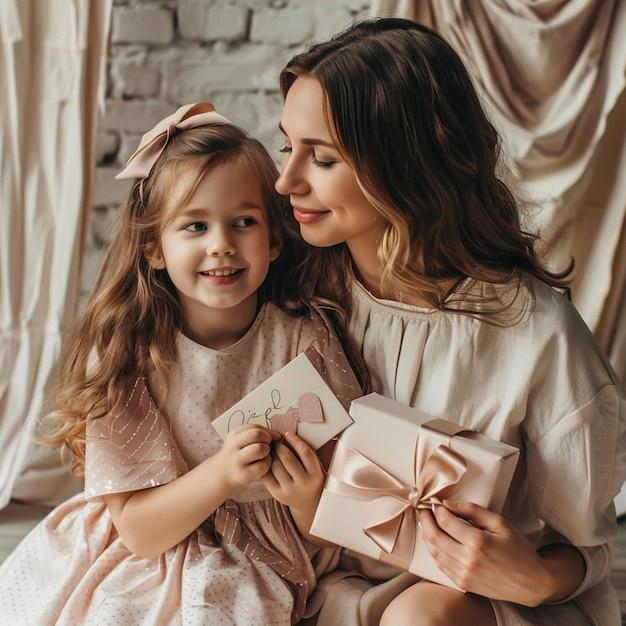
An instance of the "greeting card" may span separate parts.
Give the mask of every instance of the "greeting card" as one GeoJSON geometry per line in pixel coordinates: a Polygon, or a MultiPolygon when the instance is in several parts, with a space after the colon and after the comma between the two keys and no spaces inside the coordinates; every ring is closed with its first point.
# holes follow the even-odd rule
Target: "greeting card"
{"type": "Polygon", "coordinates": [[[313,449],[317,449],[337,435],[353,421],[339,399],[333,392],[309,357],[320,359],[319,353],[309,351],[300,354],[214,421],[213,425],[223,439],[231,429],[244,424],[259,424],[283,434],[290,430],[295,432],[308,443],[313,449]]]}

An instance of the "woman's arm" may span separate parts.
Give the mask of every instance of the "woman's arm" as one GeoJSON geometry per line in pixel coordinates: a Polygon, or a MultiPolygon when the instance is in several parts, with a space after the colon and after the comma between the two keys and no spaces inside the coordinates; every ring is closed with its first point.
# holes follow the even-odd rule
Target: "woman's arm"
{"type": "Polygon", "coordinates": [[[584,558],[575,547],[564,544],[547,546],[537,551],[524,535],[511,526],[504,518],[477,505],[469,503],[455,503],[446,501],[443,505],[435,507],[435,511],[425,510],[420,512],[420,521],[427,548],[443,572],[462,589],[488,598],[513,602],[530,607],[549,602],[556,602],[566,598],[578,588],[584,579],[586,570],[584,558]]]}
{"type": "Polygon", "coordinates": [[[133,492],[116,493],[104,496],[115,526],[122,540],[128,549],[139,556],[150,558],[157,556],[176,545],[192,532],[228,498],[233,491],[263,476],[271,466],[270,445],[278,436],[264,427],[253,425],[246,425],[230,431],[221,450],[176,480],[160,486],[133,492]]]}
{"type": "Polygon", "coordinates": [[[538,554],[553,581],[554,592],[541,600],[540,604],[557,602],[566,598],[580,586],[586,574],[586,564],[581,554],[575,547],[565,544],[556,544],[540,548],[538,554]]]}

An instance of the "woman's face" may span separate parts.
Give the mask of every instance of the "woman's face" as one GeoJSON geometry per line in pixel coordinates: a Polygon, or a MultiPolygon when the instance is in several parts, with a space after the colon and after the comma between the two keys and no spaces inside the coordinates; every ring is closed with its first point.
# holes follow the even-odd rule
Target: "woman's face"
{"type": "Polygon", "coordinates": [[[289,195],[295,218],[299,222],[303,238],[313,246],[326,247],[345,242],[348,246],[357,269],[370,267],[377,257],[376,253],[385,225],[385,220],[368,200],[359,185],[354,171],[340,155],[324,117],[324,94],[320,83],[312,77],[298,77],[287,94],[280,126],[285,138],[284,155],[281,174],[276,184],[277,191],[282,194],[289,195]]]}

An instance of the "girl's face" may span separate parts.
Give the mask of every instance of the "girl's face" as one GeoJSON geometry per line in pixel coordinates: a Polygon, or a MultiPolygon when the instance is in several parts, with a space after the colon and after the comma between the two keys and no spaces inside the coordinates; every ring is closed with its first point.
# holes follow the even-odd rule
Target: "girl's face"
{"type": "Polygon", "coordinates": [[[284,156],[281,174],[276,184],[277,192],[289,196],[296,220],[300,223],[301,233],[304,239],[313,246],[326,247],[345,242],[349,247],[355,266],[363,271],[376,260],[376,253],[386,222],[365,196],[359,185],[354,171],[340,156],[324,117],[324,94],[319,81],[310,77],[297,77],[287,94],[280,126],[285,136],[284,156]]]}
{"type": "Polygon", "coordinates": [[[215,347],[214,337],[219,336],[221,325],[231,341],[244,334],[256,315],[258,289],[268,273],[270,262],[278,257],[279,249],[270,245],[270,234],[258,178],[251,175],[248,167],[233,161],[212,167],[204,176],[190,199],[163,230],[161,237],[161,249],[146,256],[154,269],[166,269],[177,291],[185,319],[185,331],[196,341],[215,347]]]}

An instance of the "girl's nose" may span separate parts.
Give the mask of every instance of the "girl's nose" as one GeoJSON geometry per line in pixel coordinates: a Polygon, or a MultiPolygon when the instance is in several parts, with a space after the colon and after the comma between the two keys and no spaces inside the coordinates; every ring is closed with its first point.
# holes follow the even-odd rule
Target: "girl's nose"
{"type": "Polygon", "coordinates": [[[235,254],[235,247],[231,237],[229,235],[223,228],[217,228],[212,232],[210,234],[210,240],[207,249],[207,254],[211,256],[231,256],[235,254]]]}

